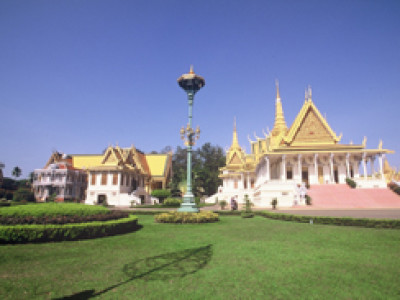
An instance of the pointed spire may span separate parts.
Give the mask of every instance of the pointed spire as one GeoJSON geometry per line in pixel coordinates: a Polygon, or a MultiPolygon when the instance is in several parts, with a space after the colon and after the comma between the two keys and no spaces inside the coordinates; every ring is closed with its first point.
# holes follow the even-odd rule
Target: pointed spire
{"type": "Polygon", "coordinates": [[[305,89],[305,102],[307,102],[308,98],[308,91],[309,90],[305,89]]]}
{"type": "Polygon", "coordinates": [[[279,85],[279,83],[278,79],[275,80],[276,88],[276,98],[277,102],[278,100],[280,101],[279,85]]]}
{"type": "Polygon", "coordinates": [[[310,84],[308,87],[308,100],[311,101],[312,101],[312,90],[310,84]]]}
{"type": "Polygon", "coordinates": [[[190,65],[190,69],[189,74],[194,74],[193,67],[193,65],[190,65]]]}
{"type": "Polygon", "coordinates": [[[287,128],[287,127],[284,116],[283,111],[281,100],[279,92],[279,84],[277,80],[276,83],[276,90],[277,88],[275,107],[275,120],[274,127],[272,130],[272,136],[276,136],[283,132],[286,132],[287,128]]]}
{"type": "Polygon", "coordinates": [[[235,148],[239,147],[240,148],[239,142],[238,141],[236,125],[236,117],[234,117],[234,121],[233,134],[233,138],[231,148],[235,148]]]}

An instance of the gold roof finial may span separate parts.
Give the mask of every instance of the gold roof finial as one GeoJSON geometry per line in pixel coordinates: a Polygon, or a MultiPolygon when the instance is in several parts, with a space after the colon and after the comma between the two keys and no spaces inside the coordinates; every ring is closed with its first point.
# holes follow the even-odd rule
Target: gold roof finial
{"type": "Polygon", "coordinates": [[[190,65],[190,69],[189,74],[194,74],[193,67],[193,65],[190,65]]]}
{"type": "Polygon", "coordinates": [[[279,86],[279,82],[277,78],[275,81],[276,87],[276,99],[278,100],[279,99],[280,100],[279,86]]]}
{"type": "Polygon", "coordinates": [[[312,101],[312,90],[310,84],[308,87],[308,100],[311,101],[312,101]]]}
{"type": "Polygon", "coordinates": [[[305,92],[305,102],[307,102],[308,98],[308,92],[306,87],[305,92]]]}
{"type": "Polygon", "coordinates": [[[274,127],[272,130],[272,135],[274,136],[278,136],[281,132],[286,132],[287,128],[283,112],[282,104],[279,92],[279,85],[278,81],[276,81],[276,85],[277,91],[275,107],[275,118],[274,127]]]}
{"type": "Polygon", "coordinates": [[[236,122],[236,117],[234,117],[234,122],[233,135],[232,146],[230,147],[237,148],[235,147],[240,147],[238,141],[237,133],[236,122]]]}

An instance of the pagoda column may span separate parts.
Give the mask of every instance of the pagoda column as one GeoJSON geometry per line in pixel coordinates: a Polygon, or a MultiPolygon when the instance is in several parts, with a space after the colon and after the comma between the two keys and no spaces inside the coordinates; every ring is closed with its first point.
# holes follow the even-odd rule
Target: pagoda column
{"type": "Polygon", "coordinates": [[[380,152],[378,159],[379,160],[380,174],[381,179],[384,179],[383,166],[383,161],[384,155],[381,153],[380,152]]]}
{"type": "Polygon", "coordinates": [[[299,154],[298,157],[298,175],[299,173],[300,182],[302,182],[302,169],[301,158],[301,154],[299,154]]]}
{"type": "Polygon", "coordinates": [[[334,155],[335,154],[331,153],[330,158],[330,167],[331,183],[335,182],[334,181],[334,172],[333,159],[334,155]]]}
{"type": "Polygon", "coordinates": [[[366,153],[364,153],[363,156],[362,160],[363,164],[363,166],[364,178],[367,179],[367,172],[366,157],[366,153]]]}
{"type": "Polygon", "coordinates": [[[348,152],[346,155],[346,164],[347,178],[350,178],[351,177],[350,170],[349,159],[350,155],[348,152]]]}
{"type": "Polygon", "coordinates": [[[244,189],[244,175],[242,172],[240,175],[240,183],[238,184],[238,188],[242,190],[244,189]]]}
{"type": "Polygon", "coordinates": [[[286,167],[286,155],[282,155],[281,169],[282,175],[281,173],[281,178],[284,182],[285,181],[287,180],[286,167]]]}
{"type": "Polygon", "coordinates": [[[267,168],[266,177],[267,181],[270,181],[271,177],[270,170],[270,160],[268,156],[265,156],[266,168],[267,168]]]}
{"type": "Polygon", "coordinates": [[[251,189],[251,185],[249,184],[251,184],[250,179],[250,175],[251,174],[247,173],[247,189],[251,189]]]}
{"type": "Polygon", "coordinates": [[[315,184],[319,183],[318,182],[318,166],[317,161],[318,155],[316,152],[314,155],[314,168],[315,180],[315,184]]]}
{"type": "Polygon", "coordinates": [[[374,161],[375,163],[375,157],[371,157],[370,160],[371,171],[371,175],[373,176],[375,172],[374,161]]]}

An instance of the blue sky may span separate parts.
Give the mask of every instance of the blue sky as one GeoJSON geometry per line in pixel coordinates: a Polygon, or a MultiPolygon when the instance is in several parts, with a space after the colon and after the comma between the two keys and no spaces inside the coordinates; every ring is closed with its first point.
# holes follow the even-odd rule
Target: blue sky
{"type": "Polygon", "coordinates": [[[248,134],[262,136],[262,129],[274,124],[275,79],[279,79],[285,119],[290,126],[303,103],[305,87],[312,85],[314,102],[337,134],[343,133],[342,143],[361,143],[364,135],[368,137],[367,148],[376,148],[381,138],[384,146],[397,152],[388,156],[391,165],[400,166],[399,114],[400,106],[400,1],[151,1],[89,1],[14,1],[2,0],[0,4],[0,160],[6,164],[5,175],[10,177],[12,168],[19,165],[25,178],[32,169],[43,167],[53,150],[69,153],[99,153],[110,144],[133,145],[146,152],[182,145],[178,129],[187,123],[187,106],[186,95],[175,80],[193,64],[195,72],[205,78],[207,84],[195,97],[193,123],[202,129],[199,145],[207,142],[227,148],[231,143],[233,118],[237,118],[239,142],[249,152],[248,134]]]}

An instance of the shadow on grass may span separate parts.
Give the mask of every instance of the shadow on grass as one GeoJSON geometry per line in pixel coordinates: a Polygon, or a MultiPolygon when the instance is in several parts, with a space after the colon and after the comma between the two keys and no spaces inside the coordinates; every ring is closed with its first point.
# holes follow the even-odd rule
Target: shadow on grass
{"type": "Polygon", "coordinates": [[[173,252],[138,260],[123,266],[123,271],[128,277],[128,279],[97,292],[93,289],[83,291],[72,295],[59,298],[54,298],[54,300],[69,299],[73,300],[84,299],[89,299],[103,294],[122,285],[137,279],[141,279],[146,281],[157,280],[168,280],[172,278],[181,278],[194,273],[206,266],[211,259],[212,255],[212,246],[210,243],[209,245],[202,247],[187,249],[181,251],[173,252]]]}

